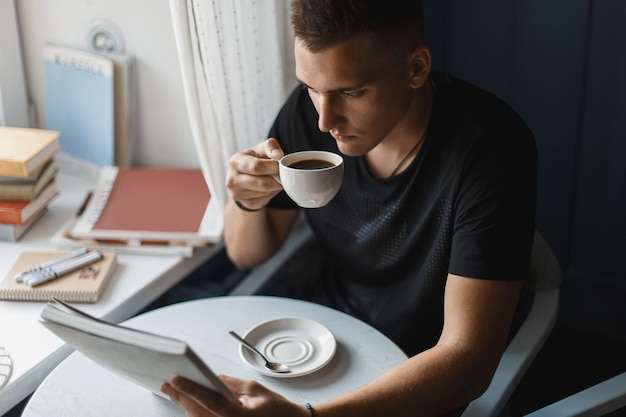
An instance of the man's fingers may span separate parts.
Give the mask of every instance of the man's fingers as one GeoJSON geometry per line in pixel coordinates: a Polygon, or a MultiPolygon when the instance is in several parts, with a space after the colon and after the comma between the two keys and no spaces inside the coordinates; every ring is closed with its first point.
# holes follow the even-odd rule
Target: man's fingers
{"type": "Polygon", "coordinates": [[[265,145],[265,153],[269,158],[277,161],[285,155],[277,140],[273,138],[269,138],[269,139],[262,143],[265,145]]]}
{"type": "Polygon", "coordinates": [[[218,417],[220,416],[209,411],[208,411],[206,407],[199,403],[193,398],[184,392],[175,388],[170,384],[167,383],[162,385],[161,390],[164,393],[169,396],[170,400],[184,410],[187,417],[218,417]]]}
{"type": "Polygon", "coordinates": [[[282,190],[282,186],[271,175],[263,176],[259,176],[244,174],[238,174],[240,175],[227,176],[227,186],[231,191],[232,197],[235,199],[242,199],[266,197],[270,194],[274,194],[282,190]]]}
{"type": "Polygon", "coordinates": [[[278,161],[277,160],[284,156],[284,153],[278,141],[274,138],[270,138],[262,142],[257,143],[255,146],[244,152],[259,158],[269,159],[278,161]]]}
{"type": "Polygon", "coordinates": [[[250,150],[233,155],[229,161],[230,167],[236,172],[259,176],[264,175],[272,175],[278,173],[278,165],[277,161],[263,157],[259,157],[250,150]]]}
{"type": "Polygon", "coordinates": [[[234,155],[229,159],[229,168],[226,178],[226,185],[233,200],[240,201],[245,206],[251,209],[256,209],[266,206],[269,200],[279,193],[282,189],[282,185],[273,177],[278,177],[279,169],[278,164],[274,157],[279,158],[284,154],[276,139],[270,138],[252,148],[234,155]]]}
{"type": "Polygon", "coordinates": [[[217,393],[178,376],[172,379],[172,384],[164,384],[163,391],[170,396],[172,400],[186,411],[188,417],[196,416],[216,416],[214,417],[233,415],[235,409],[241,406],[237,403],[217,393]],[[211,413],[207,415],[207,410],[211,413]]]}

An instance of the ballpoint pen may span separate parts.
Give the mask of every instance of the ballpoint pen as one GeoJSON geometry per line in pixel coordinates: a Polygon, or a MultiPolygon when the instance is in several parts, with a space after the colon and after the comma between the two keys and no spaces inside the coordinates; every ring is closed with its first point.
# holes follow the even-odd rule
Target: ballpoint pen
{"type": "Polygon", "coordinates": [[[33,267],[28,270],[19,273],[14,276],[15,281],[19,282],[23,282],[24,277],[25,277],[33,272],[52,266],[83,255],[88,252],[88,248],[83,247],[78,249],[77,249],[64,256],[62,256],[40,264],[33,267]]]}
{"type": "Polygon", "coordinates": [[[42,284],[69,273],[103,259],[103,254],[98,250],[93,250],[65,262],[46,267],[42,269],[35,270],[23,278],[23,282],[32,287],[42,284]]]}

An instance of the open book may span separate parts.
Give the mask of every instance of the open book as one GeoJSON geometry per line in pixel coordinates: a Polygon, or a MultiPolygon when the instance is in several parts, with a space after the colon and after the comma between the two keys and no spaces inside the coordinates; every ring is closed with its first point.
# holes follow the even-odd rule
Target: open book
{"type": "Polygon", "coordinates": [[[176,375],[182,376],[217,392],[228,398],[234,398],[233,394],[192,349],[183,341],[110,323],[93,317],[62,301],[55,299],[45,306],[41,314],[42,324],[78,351],[105,368],[143,387],[164,398],[169,398],[160,391],[161,384],[169,381],[176,375]]]}

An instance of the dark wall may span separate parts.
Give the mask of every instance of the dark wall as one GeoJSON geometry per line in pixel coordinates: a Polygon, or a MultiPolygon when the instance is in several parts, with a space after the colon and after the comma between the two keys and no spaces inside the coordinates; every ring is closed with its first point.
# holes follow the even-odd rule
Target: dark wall
{"type": "Polygon", "coordinates": [[[554,248],[564,273],[560,321],[568,325],[626,340],[626,0],[424,0],[426,19],[426,41],[433,51],[435,69],[449,72],[495,93],[516,109],[535,132],[539,154],[539,170],[537,228],[554,248]]]}

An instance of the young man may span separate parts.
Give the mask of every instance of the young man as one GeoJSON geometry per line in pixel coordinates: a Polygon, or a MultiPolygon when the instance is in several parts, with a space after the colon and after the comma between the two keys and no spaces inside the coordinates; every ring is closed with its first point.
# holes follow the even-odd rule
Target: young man
{"type": "MultiPolygon", "coordinates": [[[[271,177],[279,171],[276,160],[284,154],[304,149],[323,149],[341,153],[345,161],[345,180],[337,197],[325,208],[304,210],[324,255],[323,270],[311,284],[321,301],[367,321],[398,343],[411,358],[367,385],[327,403],[314,405],[316,417],[457,415],[463,407],[487,388],[508,339],[528,266],[534,230],[536,179],[536,152],[533,136],[521,119],[509,107],[491,95],[453,77],[431,73],[431,54],[424,44],[421,1],[385,0],[296,0],[292,2],[292,20],[295,36],[296,75],[303,86],[292,94],[278,116],[267,140],[231,158],[227,182],[232,198],[226,209],[225,243],[230,258],[241,268],[250,268],[269,258],[282,245],[300,210],[286,198],[280,185],[271,177]]],[[[163,388],[191,416],[310,416],[304,405],[292,403],[255,382],[223,377],[241,401],[234,405],[179,377],[163,388]]]]}

